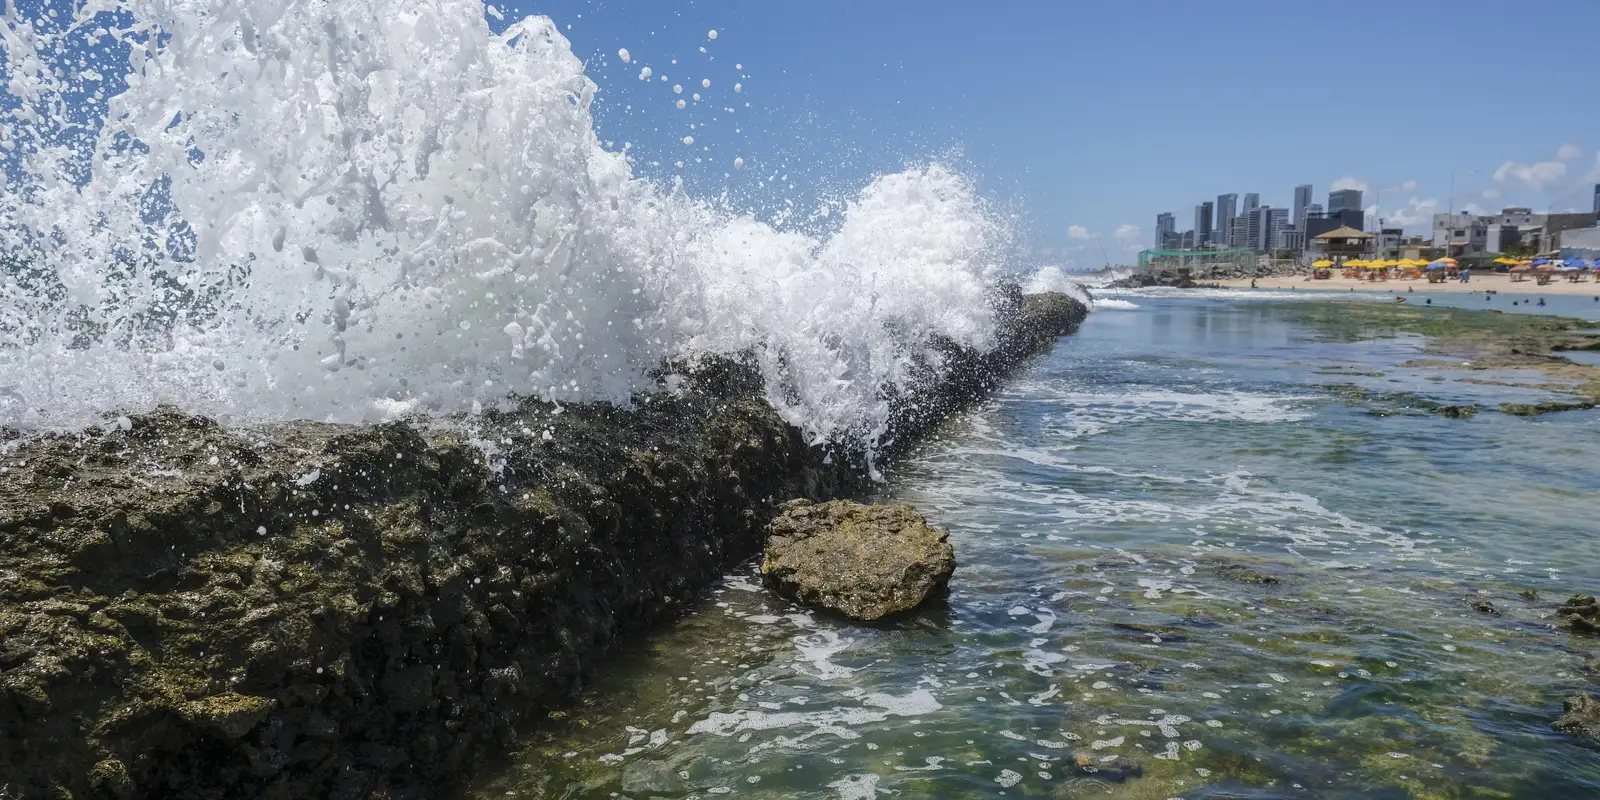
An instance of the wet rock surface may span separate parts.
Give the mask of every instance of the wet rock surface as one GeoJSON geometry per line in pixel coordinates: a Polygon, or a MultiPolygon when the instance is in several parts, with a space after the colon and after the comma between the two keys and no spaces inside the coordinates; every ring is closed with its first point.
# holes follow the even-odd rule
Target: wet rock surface
{"type": "Polygon", "coordinates": [[[944,588],[955,568],[954,552],[945,533],[931,527],[914,508],[904,505],[868,505],[842,500],[818,504],[800,500],[785,504],[770,526],[761,572],[766,582],[778,593],[806,604],[826,608],[860,621],[870,621],[916,608],[930,595],[944,588]]]}
{"type": "Polygon", "coordinates": [[[1577,633],[1593,634],[1600,633],[1600,603],[1591,595],[1574,595],[1557,609],[1557,615],[1562,625],[1577,633]]]}
{"type": "Polygon", "coordinates": [[[1600,744],[1600,702],[1587,692],[1583,692],[1564,700],[1564,715],[1552,725],[1556,731],[1582,737],[1595,744],[1600,744]]]}
{"type": "MultiPolygon", "coordinates": [[[[630,410],[603,404],[554,405],[532,400],[470,419],[354,426],[302,422],[234,429],[169,408],[117,419],[100,428],[31,438],[0,434],[0,797],[425,797],[447,795],[469,768],[515,743],[517,728],[583,688],[586,674],[629,635],[674,615],[732,566],[760,550],[768,522],[784,499],[858,496],[871,486],[864,455],[814,448],[765,401],[759,372],[739,359],[715,358],[662,375],[680,388],[639,396],[630,410]]],[[[1004,375],[1081,323],[1087,309],[1062,295],[1022,296],[1012,289],[998,297],[1003,323],[993,350],[980,355],[948,345],[947,372],[928,371],[928,389],[895,402],[886,457],[997,386],[1004,375]]]]}

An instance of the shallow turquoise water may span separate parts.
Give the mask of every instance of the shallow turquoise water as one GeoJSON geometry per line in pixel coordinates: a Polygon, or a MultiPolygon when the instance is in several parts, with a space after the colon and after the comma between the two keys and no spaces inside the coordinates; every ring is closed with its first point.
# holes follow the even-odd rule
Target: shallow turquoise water
{"type": "Polygon", "coordinates": [[[528,749],[475,788],[480,797],[1184,797],[1600,797],[1600,755],[1550,731],[1563,697],[1588,684],[1584,657],[1600,647],[1552,628],[1550,613],[1569,593],[1595,590],[1600,552],[1600,417],[1588,411],[1526,419],[1488,413],[1460,421],[1408,408],[1410,396],[1495,406],[1505,390],[1396,366],[1418,354],[1419,338],[1336,341],[1295,321],[1295,303],[1131,297],[1138,309],[1101,311],[995,400],[892,473],[884,497],[913,504],[950,531],[960,564],[947,602],[884,626],[855,626],[775,600],[743,569],[690,616],[607,668],[581,703],[530,737],[528,749]],[[1322,386],[1358,384],[1378,399],[1354,404],[1322,386]],[[1467,598],[1490,599],[1499,614],[1472,610],[1467,598]]]}

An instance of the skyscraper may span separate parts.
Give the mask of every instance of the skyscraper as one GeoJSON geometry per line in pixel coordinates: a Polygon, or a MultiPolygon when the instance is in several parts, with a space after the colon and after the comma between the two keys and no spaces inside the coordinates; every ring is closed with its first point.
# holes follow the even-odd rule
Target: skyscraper
{"type": "Polygon", "coordinates": [[[1268,216],[1263,245],[1260,249],[1264,251],[1271,251],[1282,248],[1282,236],[1284,229],[1288,227],[1289,221],[1289,209],[1272,208],[1263,210],[1268,216]]]}
{"type": "Polygon", "coordinates": [[[1361,190],[1351,189],[1329,192],[1328,214],[1337,214],[1342,211],[1349,209],[1359,210],[1363,208],[1362,201],[1363,197],[1361,190]]]}
{"type": "Polygon", "coordinates": [[[1216,243],[1224,246],[1228,245],[1232,221],[1237,214],[1237,194],[1224,194],[1217,197],[1215,210],[1214,227],[1218,234],[1212,240],[1216,243]]]}
{"type": "Polygon", "coordinates": [[[1600,214],[1600,184],[1596,184],[1594,188],[1594,205],[1593,210],[1595,214],[1600,214]]]}
{"type": "Polygon", "coordinates": [[[1172,213],[1158,213],[1155,235],[1155,249],[1167,249],[1173,236],[1176,234],[1175,217],[1172,213]]]}
{"type": "Polygon", "coordinates": [[[1207,201],[1196,206],[1194,226],[1195,236],[1195,243],[1197,247],[1209,243],[1212,230],[1213,202],[1207,201]]]}
{"type": "Polygon", "coordinates": [[[1260,197],[1258,193],[1248,193],[1244,195],[1243,204],[1240,210],[1240,214],[1246,214],[1260,207],[1260,197]]]}
{"type": "Polygon", "coordinates": [[[1269,209],[1265,209],[1258,206],[1249,209],[1241,216],[1246,220],[1244,241],[1241,246],[1252,250],[1262,250],[1261,244],[1264,236],[1264,230],[1268,228],[1270,224],[1269,209]]]}
{"type": "Polygon", "coordinates": [[[1297,186],[1294,193],[1293,216],[1293,227],[1298,230],[1304,230],[1305,219],[1311,204],[1312,190],[1311,184],[1297,186]]]}

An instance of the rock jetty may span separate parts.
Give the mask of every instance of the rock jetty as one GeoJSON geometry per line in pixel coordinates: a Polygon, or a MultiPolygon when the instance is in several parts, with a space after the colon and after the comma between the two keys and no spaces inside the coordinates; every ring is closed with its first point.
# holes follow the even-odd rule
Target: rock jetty
{"type": "MultiPolygon", "coordinates": [[[[554,405],[530,400],[471,418],[357,426],[303,422],[235,429],[167,407],[78,432],[31,437],[0,431],[0,798],[411,798],[449,795],[473,766],[514,744],[518,730],[583,688],[586,675],[630,636],[681,611],[729,568],[761,551],[770,518],[784,500],[859,496],[871,485],[866,455],[813,447],[766,402],[759,371],[739,357],[720,357],[662,372],[679,389],[643,394],[629,410],[605,404],[554,405]]],[[[1021,296],[1013,288],[995,300],[1002,324],[993,348],[981,354],[946,344],[943,371],[927,366],[924,390],[893,398],[894,416],[880,457],[888,457],[993,389],[1008,374],[1081,323],[1088,310],[1064,295],[1021,296]]]]}

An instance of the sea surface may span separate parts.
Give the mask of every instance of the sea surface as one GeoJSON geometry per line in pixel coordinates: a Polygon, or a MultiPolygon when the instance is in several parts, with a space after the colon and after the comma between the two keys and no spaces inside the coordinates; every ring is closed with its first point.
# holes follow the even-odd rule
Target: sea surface
{"type": "Polygon", "coordinates": [[[1443,418],[1391,399],[1415,396],[1493,408],[1510,389],[1460,381],[1469,374],[1401,368],[1425,343],[1417,337],[1366,338],[1312,327],[1300,302],[1229,297],[1123,297],[1100,310],[984,408],[952,427],[889,475],[881,499],[910,503],[949,531],[959,564],[948,599],[890,623],[863,627],[791,605],[765,592],[747,564],[684,619],[609,663],[582,700],[530,735],[524,751],[479,779],[474,796],[542,798],[878,797],[1335,798],[1600,798],[1600,754],[1550,730],[1565,697],[1590,684],[1585,662],[1600,646],[1554,628],[1553,609],[1570,594],[1600,589],[1599,414],[1584,411],[1521,419],[1487,411],[1469,419],[1443,418]]]}

